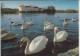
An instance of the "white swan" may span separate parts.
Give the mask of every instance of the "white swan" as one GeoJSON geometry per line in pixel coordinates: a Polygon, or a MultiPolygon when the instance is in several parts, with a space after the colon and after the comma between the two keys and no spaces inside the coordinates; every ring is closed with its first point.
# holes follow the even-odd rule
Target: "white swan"
{"type": "Polygon", "coordinates": [[[30,23],[29,21],[27,24],[27,25],[31,26],[35,23],[32,22],[32,18],[30,23]]]}
{"type": "Polygon", "coordinates": [[[47,17],[47,21],[46,26],[47,26],[51,24],[53,24],[50,20],[50,23],[47,17]]]}
{"type": "Polygon", "coordinates": [[[53,42],[61,42],[66,40],[68,36],[68,33],[65,31],[60,31],[59,30],[58,27],[55,27],[54,30],[54,37],[53,42]],[[59,31],[59,32],[56,34],[56,31],[59,31]]]}
{"type": "Polygon", "coordinates": [[[68,25],[68,23],[64,18],[64,21],[63,26],[68,25]]]}
{"type": "Polygon", "coordinates": [[[52,24],[54,23],[52,23],[48,25],[46,25],[46,21],[44,21],[44,31],[52,30],[54,25],[52,24]]]}
{"type": "MultiPolygon", "coordinates": [[[[22,20],[22,25],[21,30],[23,30],[27,29],[28,26],[26,25],[28,24],[24,25],[24,20],[22,20]]],[[[27,22],[26,21],[26,23],[27,23],[27,22]]]]}
{"type": "Polygon", "coordinates": [[[72,17],[72,22],[78,21],[72,17]]]}
{"type": "Polygon", "coordinates": [[[25,55],[33,54],[37,53],[41,51],[45,48],[46,48],[46,45],[48,41],[48,40],[49,39],[44,36],[39,36],[35,38],[34,38],[30,44],[30,40],[28,38],[24,37],[21,39],[21,42],[20,47],[22,47],[24,42],[28,42],[27,43],[25,50],[25,55]]]}
{"type": "Polygon", "coordinates": [[[22,25],[18,22],[13,22],[12,24],[11,19],[12,18],[9,18],[10,22],[10,25],[13,25],[15,26],[22,25]]]}

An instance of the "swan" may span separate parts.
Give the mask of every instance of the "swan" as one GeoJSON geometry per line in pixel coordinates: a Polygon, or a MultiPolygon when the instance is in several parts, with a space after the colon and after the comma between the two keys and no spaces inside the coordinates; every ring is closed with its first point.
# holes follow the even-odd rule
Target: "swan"
{"type": "Polygon", "coordinates": [[[16,38],[16,34],[4,33],[3,34],[2,33],[0,37],[1,39],[2,40],[10,40],[14,38],[16,38]]]}
{"type": "Polygon", "coordinates": [[[25,50],[25,53],[24,51],[25,55],[34,54],[39,52],[46,48],[46,45],[48,41],[48,40],[49,39],[44,36],[39,36],[35,38],[34,38],[30,44],[30,42],[29,38],[25,37],[22,38],[20,42],[20,47],[22,47],[24,42],[28,42],[27,43],[25,50]]]}
{"type": "Polygon", "coordinates": [[[51,25],[49,24],[53,24],[50,19],[50,23],[47,17],[47,21],[46,26],[51,25]]]}
{"type": "Polygon", "coordinates": [[[27,25],[31,26],[35,23],[32,22],[32,18],[30,23],[29,21],[27,24],[27,25]]]}
{"type": "Polygon", "coordinates": [[[22,25],[18,22],[11,22],[11,18],[9,18],[10,22],[10,25],[13,25],[15,26],[22,25]]]}
{"type": "Polygon", "coordinates": [[[1,35],[1,40],[10,40],[14,38],[16,38],[16,34],[13,34],[5,33],[1,35]]]}
{"type": "Polygon", "coordinates": [[[76,18],[75,20],[72,16],[72,22],[75,22],[76,20],[76,18]]]}
{"type": "MultiPolygon", "coordinates": [[[[24,25],[24,20],[22,20],[22,25],[21,29],[23,30],[27,29],[28,26],[26,25],[28,24],[24,25]]],[[[26,21],[26,23],[27,23],[27,22],[26,21]]]]}
{"type": "Polygon", "coordinates": [[[1,29],[1,34],[6,33],[9,31],[6,29],[1,29]]]}
{"type": "Polygon", "coordinates": [[[54,43],[57,42],[62,42],[66,40],[68,36],[68,33],[65,31],[60,31],[59,30],[58,27],[55,27],[54,30],[54,37],[53,41],[54,43]],[[59,32],[56,34],[56,31],[59,31],[59,32]]]}
{"type": "Polygon", "coordinates": [[[53,24],[52,22],[50,25],[46,25],[46,21],[44,21],[44,31],[51,30],[52,30],[54,25],[53,24]]]}
{"type": "Polygon", "coordinates": [[[68,25],[68,23],[64,18],[64,21],[63,26],[68,25]]]}

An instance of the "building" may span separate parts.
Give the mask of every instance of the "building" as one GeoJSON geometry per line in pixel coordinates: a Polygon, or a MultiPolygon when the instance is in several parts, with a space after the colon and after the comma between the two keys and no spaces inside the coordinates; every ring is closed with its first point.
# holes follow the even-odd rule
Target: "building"
{"type": "Polygon", "coordinates": [[[43,11],[43,9],[36,6],[28,5],[29,6],[20,5],[19,8],[19,12],[26,12],[37,11],[43,11]]]}

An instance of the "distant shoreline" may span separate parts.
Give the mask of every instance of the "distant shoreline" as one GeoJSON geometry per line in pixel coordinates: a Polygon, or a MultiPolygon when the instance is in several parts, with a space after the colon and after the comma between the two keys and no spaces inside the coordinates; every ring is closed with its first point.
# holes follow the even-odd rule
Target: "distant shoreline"
{"type": "Polygon", "coordinates": [[[16,9],[5,8],[1,10],[2,15],[4,13],[48,13],[52,14],[57,13],[78,13],[78,11],[76,10],[55,10],[55,12],[51,12],[43,11],[33,11],[23,12],[25,11],[20,12],[18,11],[20,10],[16,9]]]}
{"type": "Polygon", "coordinates": [[[57,13],[78,13],[78,11],[76,10],[71,9],[73,10],[56,10],[57,13]]]}

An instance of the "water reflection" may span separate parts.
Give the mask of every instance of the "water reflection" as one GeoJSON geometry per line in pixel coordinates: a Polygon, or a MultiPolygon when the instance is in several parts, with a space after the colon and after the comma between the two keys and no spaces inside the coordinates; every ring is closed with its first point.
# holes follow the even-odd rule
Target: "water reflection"
{"type": "Polygon", "coordinates": [[[22,30],[23,34],[23,37],[25,37],[25,30],[22,30]]]}
{"type": "Polygon", "coordinates": [[[10,32],[12,32],[12,26],[10,24],[10,32]]]}
{"type": "Polygon", "coordinates": [[[34,13],[19,13],[19,16],[22,18],[26,18],[26,19],[31,17],[38,16],[38,14],[34,13]]]}

